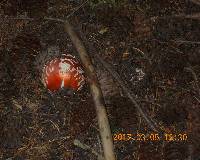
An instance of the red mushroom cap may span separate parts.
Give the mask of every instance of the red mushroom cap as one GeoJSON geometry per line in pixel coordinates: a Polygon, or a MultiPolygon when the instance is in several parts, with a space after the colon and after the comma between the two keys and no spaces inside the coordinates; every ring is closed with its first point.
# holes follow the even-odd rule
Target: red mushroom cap
{"type": "Polygon", "coordinates": [[[57,91],[63,88],[67,88],[72,89],[77,91],[81,89],[85,82],[85,79],[83,75],[84,72],[81,67],[79,63],[75,58],[75,57],[69,54],[65,54],[67,55],[62,55],[62,57],[58,58],[56,58],[48,62],[43,68],[43,74],[42,76],[44,85],[46,86],[48,90],[53,91],[57,91]]]}

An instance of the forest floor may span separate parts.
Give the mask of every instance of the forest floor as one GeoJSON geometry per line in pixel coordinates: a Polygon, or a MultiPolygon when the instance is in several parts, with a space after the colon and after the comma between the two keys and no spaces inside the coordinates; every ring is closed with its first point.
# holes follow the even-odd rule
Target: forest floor
{"type": "Polygon", "coordinates": [[[117,2],[108,0],[104,3],[91,1],[37,0],[17,0],[0,1],[0,127],[0,159],[5,160],[48,160],[52,159],[75,160],[93,160],[98,158],[91,150],[102,153],[101,144],[95,109],[87,83],[82,90],[71,96],[67,96],[58,93],[52,96],[41,83],[40,72],[36,63],[45,47],[53,45],[59,46],[60,52],[73,54],[79,57],[62,24],[55,21],[45,20],[45,17],[64,19],[68,18],[81,38],[93,60],[104,96],[114,142],[116,156],[118,160],[198,160],[200,156],[200,5],[189,1],[171,0],[167,2],[163,0],[157,1],[152,0],[117,2]],[[160,129],[164,135],[158,133],[159,139],[156,138],[155,134],[122,90],[119,85],[98,61],[94,54],[99,54],[104,60],[112,65],[114,70],[119,74],[122,80],[135,97],[138,104],[160,129]],[[130,135],[136,139],[126,139],[130,135]],[[91,46],[96,50],[91,50],[91,46]]]}

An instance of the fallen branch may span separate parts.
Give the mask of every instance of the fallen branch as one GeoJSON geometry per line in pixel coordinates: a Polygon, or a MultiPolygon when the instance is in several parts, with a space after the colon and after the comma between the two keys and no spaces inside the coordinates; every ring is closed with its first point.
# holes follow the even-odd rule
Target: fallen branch
{"type": "Polygon", "coordinates": [[[105,160],[115,160],[114,150],[112,137],[109,123],[107,114],[106,112],[105,105],[101,89],[100,88],[97,78],[94,67],[93,66],[89,56],[83,44],[80,40],[77,35],[74,31],[70,23],[66,20],[64,23],[64,26],[66,31],[70,37],[73,43],[79,54],[79,55],[84,67],[89,80],[90,90],[92,94],[94,103],[96,108],[97,118],[98,116],[98,121],[103,147],[105,160]]]}

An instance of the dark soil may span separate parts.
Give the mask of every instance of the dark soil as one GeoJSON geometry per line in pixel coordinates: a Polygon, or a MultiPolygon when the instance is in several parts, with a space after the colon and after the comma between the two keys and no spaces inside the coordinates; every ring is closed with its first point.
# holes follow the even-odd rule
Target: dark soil
{"type": "Polygon", "coordinates": [[[112,133],[114,137],[118,134],[142,134],[149,135],[153,132],[117,83],[94,56],[99,53],[104,60],[112,64],[113,68],[136,97],[137,102],[151,119],[155,122],[164,133],[173,135],[186,134],[188,138],[184,140],[177,139],[166,141],[164,135],[159,135],[161,140],[155,141],[149,140],[145,141],[139,140],[121,140],[114,141],[115,151],[118,160],[198,160],[200,156],[200,58],[200,18],[185,18],[185,14],[190,15],[200,12],[200,5],[187,1],[167,1],[161,0],[129,1],[125,3],[109,4],[98,4],[94,6],[89,2],[76,11],[77,7],[81,5],[84,1],[44,0],[5,0],[0,3],[0,124],[0,159],[5,160],[46,160],[54,159],[73,160],[93,160],[98,158],[90,151],[93,149],[98,152],[102,152],[95,109],[87,83],[81,91],[69,95],[61,92],[50,94],[41,82],[41,69],[43,63],[55,56],[54,54],[45,56],[43,54],[48,47],[58,46],[61,53],[69,53],[79,57],[65,30],[62,23],[44,20],[44,17],[50,17],[64,19],[71,14],[69,20],[73,25],[75,30],[80,36],[84,35],[87,39],[84,43],[91,56],[96,69],[100,84],[104,95],[112,133]],[[88,150],[74,144],[74,140],[78,140],[92,149],[88,150]],[[94,46],[96,52],[89,47],[94,46]],[[24,20],[14,19],[23,17],[24,20]],[[30,21],[27,17],[35,19],[30,21]]]}

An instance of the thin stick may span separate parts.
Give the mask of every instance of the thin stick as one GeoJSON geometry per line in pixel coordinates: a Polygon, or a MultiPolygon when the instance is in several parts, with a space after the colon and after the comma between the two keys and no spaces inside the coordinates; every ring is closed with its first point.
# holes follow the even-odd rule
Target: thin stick
{"type": "Polygon", "coordinates": [[[108,118],[105,107],[105,103],[103,97],[102,92],[99,85],[95,71],[89,56],[83,44],[80,40],[77,35],[74,31],[70,23],[66,20],[64,24],[65,29],[72,41],[79,54],[79,55],[84,67],[89,80],[90,90],[93,97],[94,104],[95,104],[98,121],[103,147],[105,160],[115,160],[114,149],[113,145],[113,141],[112,137],[109,123],[108,118]]]}
{"type": "Polygon", "coordinates": [[[200,45],[200,42],[198,41],[193,41],[179,40],[169,40],[176,43],[187,44],[196,44],[200,45]]]}
{"type": "MultiPolygon", "coordinates": [[[[146,21],[150,21],[148,20],[153,21],[161,19],[179,18],[185,19],[189,19],[200,20],[200,13],[196,13],[192,14],[181,14],[173,15],[158,17],[160,16],[149,17],[151,18],[146,21]]],[[[27,20],[31,21],[35,19],[34,18],[24,17],[14,17],[16,18],[10,17],[5,17],[6,19],[21,20],[27,20]]],[[[65,20],[54,18],[49,18],[47,17],[43,19],[47,20],[51,20],[64,23],[65,21],[65,20]]],[[[69,16],[68,14],[67,19],[70,18],[77,10],[75,10],[75,12],[72,12],[69,16]]],[[[87,0],[86,2],[79,6],[81,7],[78,7],[78,10],[83,6],[84,6],[85,3],[86,5],[87,0]]]]}
{"type": "Polygon", "coordinates": [[[150,20],[154,21],[160,19],[165,19],[176,18],[191,19],[200,20],[200,13],[197,13],[193,14],[187,14],[189,15],[184,14],[180,14],[168,16],[164,16],[160,17],[159,16],[151,17],[150,20]]]}
{"type": "Polygon", "coordinates": [[[71,13],[67,16],[67,19],[74,15],[77,11],[85,5],[86,5],[89,0],[87,0],[84,2],[79,6],[71,13]]]}

